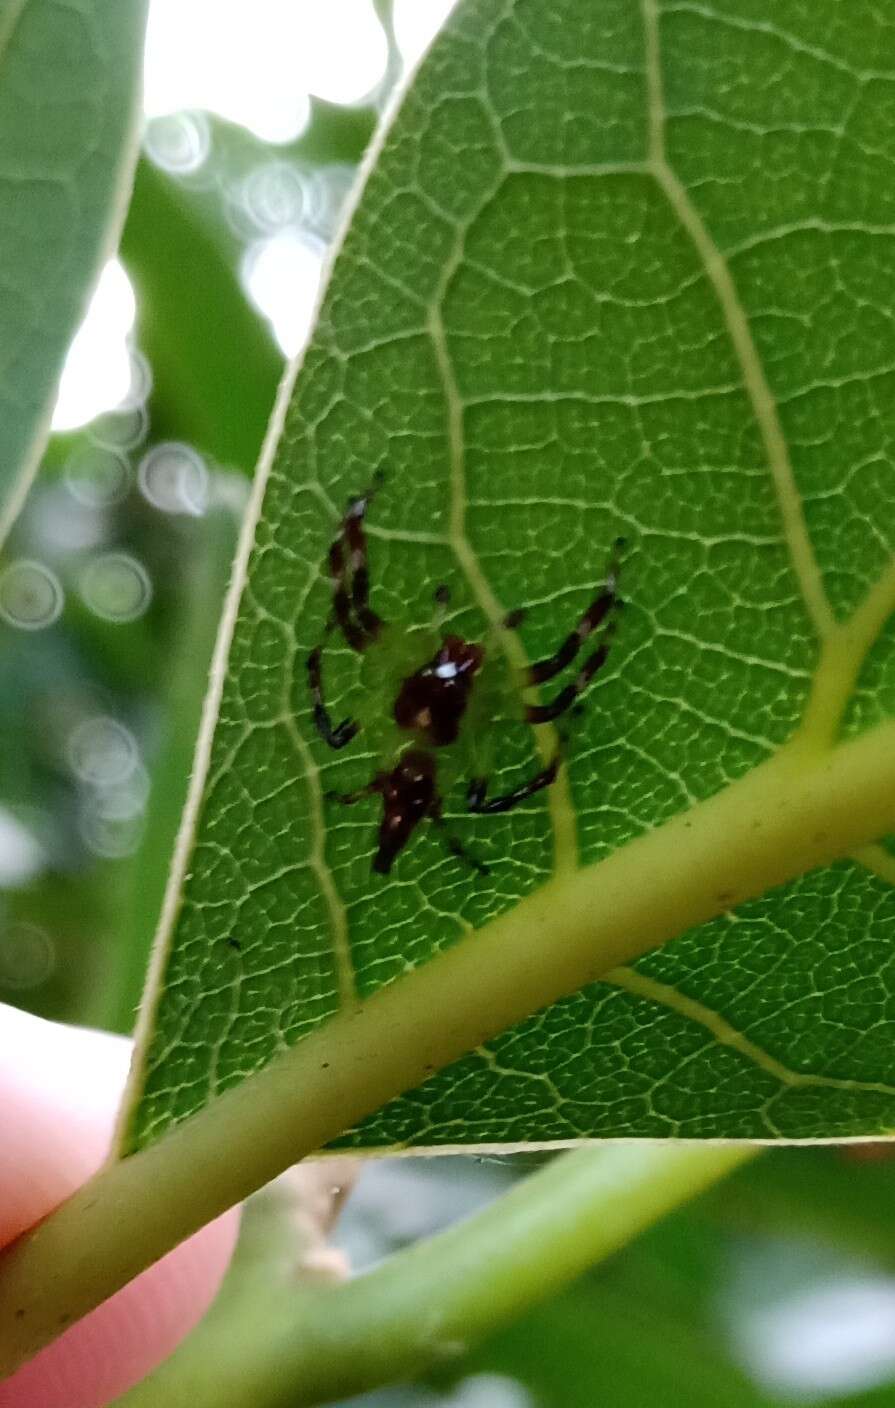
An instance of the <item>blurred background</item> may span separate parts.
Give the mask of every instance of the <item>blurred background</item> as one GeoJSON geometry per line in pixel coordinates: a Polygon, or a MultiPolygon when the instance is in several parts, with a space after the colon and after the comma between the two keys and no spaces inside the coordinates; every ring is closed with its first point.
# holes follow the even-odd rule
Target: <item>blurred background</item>
{"type": "MultiPolygon", "coordinates": [[[[51,439],[39,478],[0,563],[0,628],[8,667],[0,687],[0,999],[55,1019],[127,1031],[132,1028],[185,789],[216,625],[249,483],[285,360],[300,350],[309,331],[323,266],[363,154],[398,77],[417,59],[451,7],[451,0],[305,0],[152,0],[146,56],[144,143],[118,258],[109,261],[65,365],[51,439]]],[[[895,1165],[873,1151],[819,1149],[770,1152],[605,1265],[426,1383],[365,1396],[366,1408],[556,1408],[814,1404],[895,1405],[895,1165]]],[[[359,1268],[476,1208],[533,1167],[542,1155],[377,1161],[366,1171],[339,1224],[338,1240],[359,1268]]]]}

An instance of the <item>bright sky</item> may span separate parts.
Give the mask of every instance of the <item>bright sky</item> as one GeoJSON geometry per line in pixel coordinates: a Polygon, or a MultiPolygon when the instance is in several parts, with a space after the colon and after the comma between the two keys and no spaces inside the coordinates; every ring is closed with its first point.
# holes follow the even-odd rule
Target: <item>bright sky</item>
{"type": "MultiPolygon", "coordinates": [[[[310,93],[338,103],[354,104],[373,95],[384,74],[387,54],[385,37],[370,0],[329,0],[324,6],[313,0],[152,0],[147,38],[144,106],[150,122],[146,145],[158,163],[183,174],[198,170],[207,155],[207,130],[200,113],[208,109],[245,126],[269,142],[286,142],[299,135],[307,122],[310,93]]],[[[136,314],[133,293],[120,263],[110,260],[65,364],[53,426],[69,430],[126,401],[131,390],[132,370],[127,341],[136,314]]],[[[309,237],[297,222],[287,223],[248,246],[242,272],[249,294],[271,322],[283,351],[292,356],[307,337],[314,308],[324,250],[319,238],[309,237]]],[[[396,37],[406,64],[414,64],[454,4],[454,0],[394,0],[396,37]]]]}

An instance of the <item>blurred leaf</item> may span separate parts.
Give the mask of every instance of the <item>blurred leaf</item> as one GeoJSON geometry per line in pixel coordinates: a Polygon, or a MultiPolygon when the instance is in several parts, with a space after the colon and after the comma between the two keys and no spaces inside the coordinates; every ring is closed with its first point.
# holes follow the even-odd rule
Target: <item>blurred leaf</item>
{"type": "Polygon", "coordinates": [[[890,1213],[895,1202],[895,1150],[888,1144],[889,1157],[869,1158],[864,1152],[866,1145],[833,1149],[790,1149],[772,1153],[757,1165],[739,1170],[725,1182],[723,1193],[706,1195],[701,1205],[706,1215],[742,1236],[785,1236],[821,1242],[860,1257],[872,1257],[879,1265],[895,1269],[895,1234],[890,1213]]]}
{"type": "Polygon", "coordinates": [[[138,337],[153,370],[152,419],[154,436],[185,439],[224,464],[235,464],[251,472],[257,458],[283,362],[266,323],[248,302],[236,276],[238,243],[189,191],[142,159],[138,164],[133,197],[122,239],[121,255],[138,294],[138,337]]]}
{"type": "MultiPolygon", "coordinates": [[[[853,1162],[845,1150],[785,1149],[747,1164],[684,1210],[675,1213],[613,1259],[472,1351],[433,1381],[441,1385],[481,1372],[502,1373],[522,1381],[533,1395],[536,1408],[571,1408],[605,1402],[619,1408],[650,1408],[658,1402],[754,1405],[758,1408],[783,1408],[796,1401],[862,1407],[895,1405],[895,1381],[855,1393],[806,1387],[778,1395],[753,1383],[736,1360],[729,1334],[731,1314],[721,1314],[736,1254],[760,1246],[763,1239],[775,1238],[780,1246],[777,1262],[767,1262],[768,1276],[763,1292],[770,1307],[781,1292],[794,1248],[858,1252],[854,1271],[882,1271],[893,1257],[888,1233],[895,1182],[895,1164],[853,1162]],[[771,1277],[775,1264],[781,1279],[778,1286],[771,1277]]],[[[871,1329],[868,1343],[843,1331],[839,1350],[843,1372],[877,1374],[871,1329]]],[[[813,1331],[807,1318],[802,1323],[804,1337],[824,1335],[826,1323],[819,1317],[813,1331]]],[[[811,1361],[808,1347],[796,1362],[810,1379],[811,1361]]]]}
{"type": "Polygon", "coordinates": [[[156,929],[173,847],[184,803],[220,610],[230,573],[238,528],[232,512],[216,508],[197,523],[180,586],[181,609],[171,631],[172,646],[161,694],[166,717],[153,771],[151,793],[142,843],[132,859],[119,910],[119,963],[104,991],[103,1026],[130,1033],[144,984],[153,935],[156,929]]]}
{"type": "Polygon", "coordinates": [[[98,1025],[102,1022],[103,994],[116,965],[119,936],[115,901],[117,897],[107,871],[85,876],[81,871],[47,873],[25,888],[4,891],[0,905],[0,1001],[26,1008],[51,1021],[78,1021],[86,1025],[98,1025]],[[17,972],[19,944],[27,944],[24,957],[30,971],[17,972]]]}
{"type": "Polygon", "coordinates": [[[112,251],[126,203],[135,151],[142,38],[146,0],[8,0],[0,10],[0,205],[5,213],[0,228],[2,375],[0,382],[0,538],[4,538],[33,477],[47,432],[63,360],[104,259],[112,251]]]}
{"type": "Polygon", "coordinates": [[[244,129],[212,116],[207,117],[211,147],[205,170],[194,180],[170,177],[144,158],[138,164],[132,201],[122,238],[122,258],[138,290],[138,336],[154,372],[150,405],[154,437],[186,439],[217,460],[253,473],[284,361],[265,317],[250,304],[240,274],[248,231],[233,228],[232,217],[239,183],[250,173],[274,162],[301,171],[333,164],[356,167],[371,136],[376,116],[370,108],[345,108],[314,99],[307,128],[299,139],[274,149],[244,129]]]}
{"type": "Polygon", "coordinates": [[[534,1408],[590,1408],[599,1403],[612,1404],[612,1408],[652,1408],[657,1403],[680,1403],[692,1408],[770,1408],[778,1401],[762,1393],[726,1355],[713,1326],[704,1323],[688,1302],[692,1288],[687,1286],[684,1298],[669,1299],[638,1284],[638,1256],[630,1256],[628,1275],[619,1276],[614,1267],[604,1276],[590,1276],[520,1320],[460,1362],[451,1376],[452,1383],[474,1373],[499,1373],[522,1382],[533,1394],[534,1408]]]}
{"type": "Polygon", "coordinates": [[[375,131],[377,116],[375,109],[367,106],[346,106],[311,97],[311,113],[307,127],[299,138],[280,149],[284,157],[290,157],[306,162],[322,164],[337,163],[358,165],[375,131]]]}

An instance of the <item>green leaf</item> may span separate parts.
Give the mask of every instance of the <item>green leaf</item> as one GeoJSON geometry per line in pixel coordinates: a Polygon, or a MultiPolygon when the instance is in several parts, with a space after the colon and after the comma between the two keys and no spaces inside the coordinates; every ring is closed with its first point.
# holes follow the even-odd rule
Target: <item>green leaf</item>
{"type": "MultiPolygon", "coordinates": [[[[146,1013],[126,1148],[140,1147],[263,1067],[269,1072],[220,1103],[220,1117],[276,1120],[287,1088],[297,1091],[293,1156],[368,1114],[349,1144],[442,1146],[632,1136],[800,1139],[883,1132],[895,1121],[890,1065],[892,857],[880,840],[895,827],[893,569],[888,513],[895,330],[887,303],[893,224],[895,30],[870,3],[850,6],[729,0],[723,6],[605,0],[598,6],[466,0],[430,53],[385,138],[344,243],[259,497],[220,698],[212,697],[189,820],[170,893],[154,999],[146,1013]],[[493,749],[492,790],[508,788],[554,753],[558,733],[518,724],[517,666],[553,651],[595,595],[613,539],[624,533],[623,622],[581,718],[564,723],[566,765],[550,790],[507,816],[465,817],[462,781],[476,761],[461,754],[446,809],[452,829],[492,870],[482,878],[448,853],[434,827],[421,828],[387,880],[371,873],[377,805],[342,810],[323,794],[360,786],[378,764],[373,743],[331,754],[314,733],[304,659],[322,636],[332,594],[322,565],[343,505],[385,473],[369,514],[372,601],[400,641],[431,620],[434,585],[451,585],[448,629],[487,644],[503,687],[501,718],[478,726],[472,743],[493,749]],[[498,629],[506,610],[528,608],[518,632],[498,629]]],[[[325,652],[334,715],[361,710],[387,717],[402,675],[383,647],[359,659],[332,637],[325,652]]],[[[260,1160],[287,1157],[288,1130],[278,1126],[260,1160]]]]}
{"type": "Polygon", "coordinates": [[[135,152],[145,0],[6,0],[0,8],[0,206],[5,214],[0,225],[0,327],[2,331],[2,375],[0,379],[0,540],[5,536],[37,467],[48,428],[63,360],[103,260],[112,251],[126,204],[135,152]]]}
{"type": "Polygon", "coordinates": [[[138,336],[153,369],[151,415],[154,435],[186,438],[223,464],[235,463],[249,471],[254,467],[283,364],[264,319],[251,307],[237,279],[238,241],[224,225],[208,194],[187,189],[143,159],[138,164],[132,199],[122,237],[121,256],[138,292],[138,336]]]}

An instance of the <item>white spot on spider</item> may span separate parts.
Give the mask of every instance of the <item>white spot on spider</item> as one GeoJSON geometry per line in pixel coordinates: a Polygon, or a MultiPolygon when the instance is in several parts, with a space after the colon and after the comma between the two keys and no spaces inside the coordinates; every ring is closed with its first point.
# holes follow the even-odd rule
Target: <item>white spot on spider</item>
{"type": "Polygon", "coordinates": [[[459,667],[455,662],[449,661],[437,665],[434,672],[436,676],[441,679],[455,679],[459,672],[459,667]]]}

